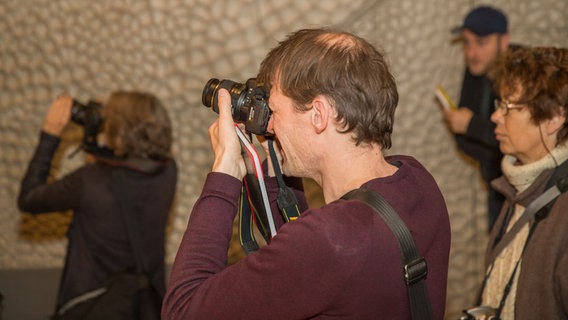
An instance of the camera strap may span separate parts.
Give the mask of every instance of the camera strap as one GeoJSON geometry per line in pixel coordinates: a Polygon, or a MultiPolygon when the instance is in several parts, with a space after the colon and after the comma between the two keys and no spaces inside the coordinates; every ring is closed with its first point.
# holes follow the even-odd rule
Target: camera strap
{"type": "Polygon", "coordinates": [[[275,173],[277,180],[279,188],[277,196],[277,203],[280,210],[286,222],[288,222],[297,219],[300,215],[300,213],[297,200],[292,190],[285,184],[280,166],[274,148],[274,139],[267,139],[269,151],[275,173]]]}
{"type": "MultiPolygon", "coordinates": [[[[256,224],[258,230],[266,241],[269,242],[270,236],[265,220],[254,206],[255,202],[251,197],[251,190],[247,190],[250,186],[248,184],[254,182],[246,179],[251,177],[247,175],[244,180],[244,185],[240,195],[238,210],[239,224],[238,222],[239,234],[239,241],[246,254],[259,250],[259,246],[255,237],[253,225],[256,224]]],[[[300,213],[298,206],[297,200],[292,190],[285,184],[275,151],[272,139],[268,139],[269,155],[271,157],[279,188],[277,196],[277,204],[285,222],[293,221],[299,217],[300,213]]]]}
{"type": "Polygon", "coordinates": [[[413,240],[412,236],[405,223],[396,212],[382,196],[372,190],[360,188],[351,191],[344,195],[341,199],[348,200],[358,200],[363,202],[372,207],[377,214],[383,219],[395,236],[397,240],[402,254],[403,274],[405,282],[407,286],[412,317],[412,319],[433,319],[431,306],[425,281],[427,274],[427,264],[425,259],[419,253],[413,240]]]}
{"type": "MultiPolygon", "coordinates": [[[[266,217],[260,216],[261,212],[254,207],[255,203],[251,197],[251,190],[247,189],[251,186],[248,184],[254,182],[246,179],[251,177],[247,175],[244,180],[244,185],[240,195],[238,211],[239,221],[239,241],[244,251],[248,254],[260,249],[253,230],[254,224],[256,224],[258,230],[266,241],[270,242],[270,236],[266,222],[266,217]]],[[[274,149],[273,139],[268,139],[268,143],[269,153],[271,158],[278,183],[278,193],[276,199],[281,214],[285,222],[289,222],[297,219],[300,215],[300,211],[298,208],[298,202],[294,193],[285,183],[274,149]]]]}
{"type": "MultiPolygon", "coordinates": [[[[243,250],[247,254],[259,250],[259,246],[257,242],[256,238],[254,234],[253,223],[255,221],[248,197],[248,193],[246,191],[246,187],[243,186],[240,195],[238,203],[238,220],[239,218],[238,229],[239,241],[243,250]]],[[[259,230],[263,236],[266,234],[266,230],[261,230],[261,226],[257,225],[259,230]]],[[[260,221],[256,220],[257,224],[260,221]]]]}

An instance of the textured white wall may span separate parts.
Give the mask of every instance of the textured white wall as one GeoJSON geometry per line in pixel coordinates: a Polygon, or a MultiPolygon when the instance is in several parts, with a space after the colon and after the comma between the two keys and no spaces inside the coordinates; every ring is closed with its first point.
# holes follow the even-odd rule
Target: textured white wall
{"type": "MultiPolygon", "coordinates": [[[[191,208],[200,191],[212,159],[206,129],[216,115],[201,105],[201,91],[208,78],[215,77],[243,81],[255,74],[264,54],[288,33],[301,27],[337,26],[365,37],[385,52],[396,77],[400,93],[400,102],[396,117],[392,154],[402,153],[414,155],[432,172],[444,194],[450,211],[453,234],[451,265],[448,289],[448,318],[454,318],[457,312],[470,304],[481,275],[481,256],[485,243],[485,193],[474,165],[460,155],[445,127],[432,93],[434,85],[441,82],[456,100],[463,66],[459,45],[450,44],[449,30],[460,22],[467,11],[480,1],[452,0],[340,0],[318,1],[294,0],[173,1],[157,0],[90,1],[84,0],[2,0],[0,4],[0,216],[0,269],[15,269],[62,266],[65,249],[64,235],[70,213],[58,213],[37,217],[19,213],[15,203],[20,181],[37,140],[43,116],[54,98],[64,91],[82,100],[105,96],[115,89],[135,89],[152,91],[164,101],[172,115],[175,131],[175,154],[180,166],[179,185],[169,233],[167,248],[169,263],[173,260],[191,208]]],[[[504,9],[509,15],[512,40],[523,44],[568,46],[568,0],[496,0],[491,3],[504,9]]],[[[66,131],[53,176],[58,177],[81,165],[83,158],[81,154],[69,159],[69,155],[80,141],[81,129],[76,127],[66,131]]]]}

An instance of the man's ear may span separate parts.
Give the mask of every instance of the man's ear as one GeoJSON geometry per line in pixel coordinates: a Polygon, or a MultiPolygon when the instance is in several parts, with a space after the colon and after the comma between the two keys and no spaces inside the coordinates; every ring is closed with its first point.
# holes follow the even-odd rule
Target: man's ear
{"type": "Polygon", "coordinates": [[[510,42],[510,38],[509,34],[502,34],[500,37],[500,42],[501,50],[502,52],[506,52],[506,51],[509,47],[510,42]]]}
{"type": "Polygon", "coordinates": [[[330,119],[329,118],[332,113],[331,106],[326,98],[321,95],[317,95],[312,101],[312,107],[310,111],[311,113],[311,122],[317,134],[322,133],[327,127],[330,119]]]}

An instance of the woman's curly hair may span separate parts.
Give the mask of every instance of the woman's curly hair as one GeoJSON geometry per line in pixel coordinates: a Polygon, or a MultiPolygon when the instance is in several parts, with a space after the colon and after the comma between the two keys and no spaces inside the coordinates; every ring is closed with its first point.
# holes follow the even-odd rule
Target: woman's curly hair
{"type": "MultiPolygon", "coordinates": [[[[532,121],[536,124],[560,114],[568,117],[568,49],[551,47],[522,47],[508,53],[498,62],[495,77],[495,86],[502,97],[513,95],[517,90],[521,90],[520,95],[517,102],[527,104],[531,115],[532,121]]],[[[557,134],[557,144],[565,142],[568,138],[568,125],[566,121],[557,134]]]]}

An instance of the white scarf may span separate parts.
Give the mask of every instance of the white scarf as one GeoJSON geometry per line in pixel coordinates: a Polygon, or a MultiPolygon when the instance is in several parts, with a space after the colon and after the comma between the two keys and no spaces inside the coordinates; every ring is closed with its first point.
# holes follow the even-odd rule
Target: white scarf
{"type": "Polygon", "coordinates": [[[510,155],[504,155],[502,162],[502,170],[504,175],[517,191],[517,193],[521,192],[527,189],[544,170],[554,168],[568,159],[568,143],[556,147],[548,154],[539,160],[532,163],[521,165],[515,165],[518,159],[510,155]]]}

